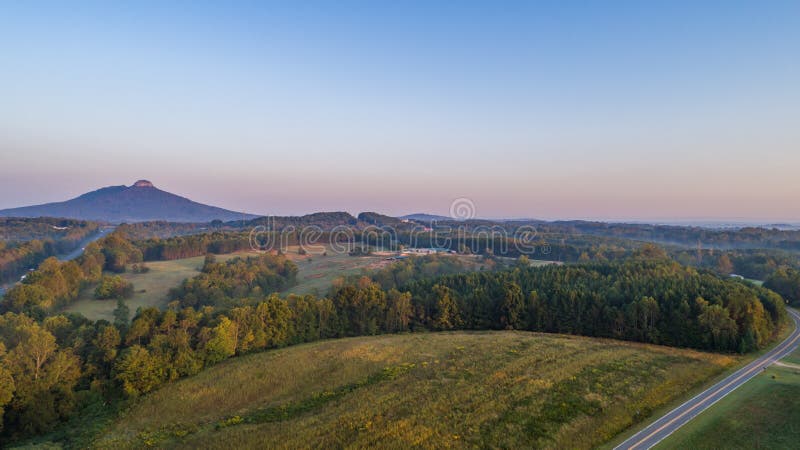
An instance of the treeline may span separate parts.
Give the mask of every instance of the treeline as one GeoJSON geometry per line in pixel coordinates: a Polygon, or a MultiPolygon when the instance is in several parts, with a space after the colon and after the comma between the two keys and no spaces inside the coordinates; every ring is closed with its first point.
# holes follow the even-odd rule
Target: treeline
{"type": "Polygon", "coordinates": [[[534,225],[541,233],[560,233],[581,234],[639,240],[664,244],[676,244],[693,247],[700,243],[706,247],[721,249],[771,248],[800,251],[800,229],[783,229],[779,227],[748,227],[725,229],[714,229],[692,226],[611,223],[579,221],[557,221],[555,222],[510,222],[508,226],[534,225]]]}
{"type": "Polygon", "coordinates": [[[319,212],[300,216],[274,216],[258,218],[243,222],[228,222],[227,225],[240,226],[244,228],[249,228],[263,226],[273,230],[282,230],[289,227],[293,227],[297,228],[309,226],[315,226],[327,231],[337,227],[349,227],[358,225],[358,219],[347,212],[319,212]]]}
{"type": "Polygon", "coordinates": [[[130,240],[141,240],[155,238],[165,239],[170,237],[202,233],[218,229],[223,227],[222,221],[217,221],[209,223],[181,223],[162,221],[149,221],[127,224],[125,223],[118,226],[116,230],[124,233],[130,240]]]}
{"type": "Polygon", "coordinates": [[[263,254],[258,256],[230,259],[224,262],[218,263],[213,255],[207,255],[200,275],[186,280],[178,287],[171,290],[169,295],[172,300],[178,300],[180,305],[193,307],[212,306],[223,307],[235,304],[237,299],[250,298],[261,298],[274,292],[278,292],[296,284],[297,267],[293,262],[282,256],[263,254]]]}
{"type": "Polygon", "coordinates": [[[153,238],[144,240],[134,241],[134,245],[140,250],[145,261],[156,261],[180,259],[204,255],[209,253],[218,254],[232,253],[238,251],[251,249],[250,237],[249,233],[219,231],[215,232],[167,238],[168,239],[153,238]]]}
{"type": "Polygon", "coordinates": [[[413,296],[417,313],[413,321],[423,327],[444,328],[442,324],[471,329],[509,328],[613,338],[705,350],[746,352],[760,348],[771,339],[785,318],[784,302],[780,296],[768,290],[729,280],[666,260],[637,260],[620,263],[591,264],[574,266],[550,266],[489,273],[484,272],[446,276],[440,279],[414,282],[402,288],[413,296]]]}

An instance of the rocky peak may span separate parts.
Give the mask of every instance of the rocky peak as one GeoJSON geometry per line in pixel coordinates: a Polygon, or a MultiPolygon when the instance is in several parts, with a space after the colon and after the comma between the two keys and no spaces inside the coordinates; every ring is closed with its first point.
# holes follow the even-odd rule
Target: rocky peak
{"type": "Polygon", "coordinates": [[[133,187],[154,187],[154,186],[150,181],[146,180],[139,180],[134,183],[133,187]]]}

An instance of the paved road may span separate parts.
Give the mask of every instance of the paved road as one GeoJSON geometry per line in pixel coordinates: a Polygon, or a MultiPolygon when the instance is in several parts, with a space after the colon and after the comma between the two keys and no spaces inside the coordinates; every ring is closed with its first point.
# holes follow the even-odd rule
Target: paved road
{"type": "MultiPolygon", "coordinates": [[[[75,259],[83,253],[85,246],[105,236],[115,229],[113,228],[101,228],[99,232],[86,239],[75,250],[65,255],[60,255],[56,257],[62,261],[67,261],[75,259]]],[[[0,297],[2,297],[6,290],[14,286],[18,282],[13,282],[5,285],[0,285],[0,297]]]]}
{"type": "Polygon", "coordinates": [[[113,228],[101,228],[98,233],[88,238],[80,244],[80,246],[71,252],[65,255],[59,255],[58,259],[62,261],[69,261],[78,258],[83,252],[86,246],[91,243],[105,236],[109,233],[115,229],[113,228]]]}
{"type": "Polygon", "coordinates": [[[795,323],[795,330],[788,338],[769,352],[668,413],[615,448],[621,450],[634,449],[641,450],[653,447],[692,419],[755,376],[765,368],[789,354],[800,344],[800,314],[793,310],[787,309],[795,323]]]}

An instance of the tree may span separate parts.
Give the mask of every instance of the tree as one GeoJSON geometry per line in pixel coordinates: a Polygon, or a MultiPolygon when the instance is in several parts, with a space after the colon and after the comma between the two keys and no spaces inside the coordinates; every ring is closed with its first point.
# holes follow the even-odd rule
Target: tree
{"type": "Polygon", "coordinates": [[[413,315],[413,308],[411,300],[411,294],[407,292],[402,293],[393,288],[387,295],[387,305],[386,330],[390,332],[408,331],[410,322],[413,315]]]}
{"type": "Polygon", "coordinates": [[[94,294],[95,298],[103,300],[108,299],[123,299],[132,297],[134,289],[132,284],[120,276],[118,275],[113,275],[109,276],[103,276],[99,284],[96,288],[94,294]]]}
{"type": "Polygon", "coordinates": [[[164,377],[164,371],[159,365],[159,361],[151,355],[147,349],[138,345],[133,345],[121,354],[114,367],[115,377],[121,384],[124,392],[131,398],[150,391],[159,385],[162,381],[164,377]]]}
{"type": "Polygon", "coordinates": [[[503,288],[504,294],[500,306],[500,313],[499,322],[504,329],[519,329],[522,324],[522,315],[524,311],[524,301],[522,291],[518,284],[511,282],[507,282],[503,288]]]}
{"type": "Polygon", "coordinates": [[[55,353],[57,349],[55,337],[50,333],[42,329],[37,323],[33,322],[26,326],[20,327],[16,330],[19,335],[19,343],[11,352],[9,359],[14,361],[19,370],[19,372],[29,374],[34,381],[38,380],[42,374],[42,370],[44,366],[55,353]]]}
{"type": "Polygon", "coordinates": [[[528,256],[524,255],[520,255],[517,259],[516,262],[516,266],[522,268],[526,268],[530,266],[530,260],[528,256]]]}
{"type": "Polygon", "coordinates": [[[102,364],[104,369],[110,369],[113,362],[116,358],[118,353],[118,348],[121,342],[121,337],[118,329],[111,325],[107,325],[101,327],[92,341],[92,344],[95,351],[95,357],[98,363],[102,364]]]}
{"type": "Polygon", "coordinates": [[[718,304],[705,306],[698,318],[700,325],[704,327],[710,335],[710,347],[719,350],[726,350],[730,349],[737,332],[736,322],[730,317],[729,311],[718,304]]]}
{"type": "Polygon", "coordinates": [[[237,331],[234,323],[228,317],[222,316],[218,325],[211,329],[210,338],[205,345],[205,359],[208,364],[214,364],[224,360],[234,355],[236,351],[237,341],[237,331]]]}
{"type": "Polygon", "coordinates": [[[727,254],[722,254],[719,259],[717,265],[717,271],[722,274],[727,275],[733,273],[734,267],[732,262],[727,254]]]}
{"type": "Polygon", "coordinates": [[[668,259],[668,255],[664,249],[655,244],[650,243],[646,243],[639,248],[634,254],[634,258],[645,260],[664,260],[668,259]]]}
{"type": "Polygon", "coordinates": [[[51,428],[58,421],[68,416],[74,405],[74,395],[73,390],[81,373],[80,360],[70,349],[58,349],[55,337],[27,316],[4,315],[4,323],[0,323],[0,329],[8,326],[12,327],[15,339],[3,362],[5,367],[10,373],[14,383],[14,396],[11,409],[6,411],[7,423],[12,423],[18,431],[26,433],[38,433],[51,428]]]}
{"type": "Polygon", "coordinates": [[[440,330],[449,330],[458,327],[461,323],[457,304],[453,296],[452,290],[447,286],[436,284],[432,289],[435,301],[435,310],[433,323],[434,327],[440,330]]]}
{"type": "Polygon", "coordinates": [[[27,312],[37,308],[47,310],[53,307],[55,302],[54,296],[43,286],[31,284],[19,284],[8,291],[2,301],[4,306],[8,311],[19,312],[27,312]]]}
{"type": "Polygon", "coordinates": [[[6,367],[4,359],[5,359],[6,353],[5,345],[0,341],[0,432],[3,428],[4,407],[12,400],[15,389],[14,379],[10,370],[6,367]]]}
{"type": "Polygon", "coordinates": [[[117,328],[124,330],[127,329],[130,322],[130,310],[123,299],[118,299],[116,308],[113,310],[114,324],[117,328]]]}

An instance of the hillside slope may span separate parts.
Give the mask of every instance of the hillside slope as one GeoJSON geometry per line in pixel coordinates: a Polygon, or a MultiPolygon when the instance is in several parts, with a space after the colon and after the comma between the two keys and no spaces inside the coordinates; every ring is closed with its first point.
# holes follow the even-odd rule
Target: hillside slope
{"type": "Polygon", "coordinates": [[[225,221],[251,219],[258,216],[245,214],[195,202],[186,198],[158,189],[148,180],[139,180],[131,186],[111,186],[87,193],[70,200],[39,205],[0,210],[0,217],[56,217],[76,219],[104,221],[115,223],[152,221],[159,220],[175,222],[208,222],[214,220],[225,221]]]}
{"type": "Polygon", "coordinates": [[[534,447],[584,448],[596,446],[647,415],[648,411],[671,400],[735,362],[732,357],[609,340],[520,332],[456,332],[393,335],[323,341],[232,359],[188,379],[167,386],[145,397],[98,435],[97,448],[137,448],[145,445],[185,448],[293,448],[394,447],[398,448],[487,447],[529,448],[534,447]]]}

